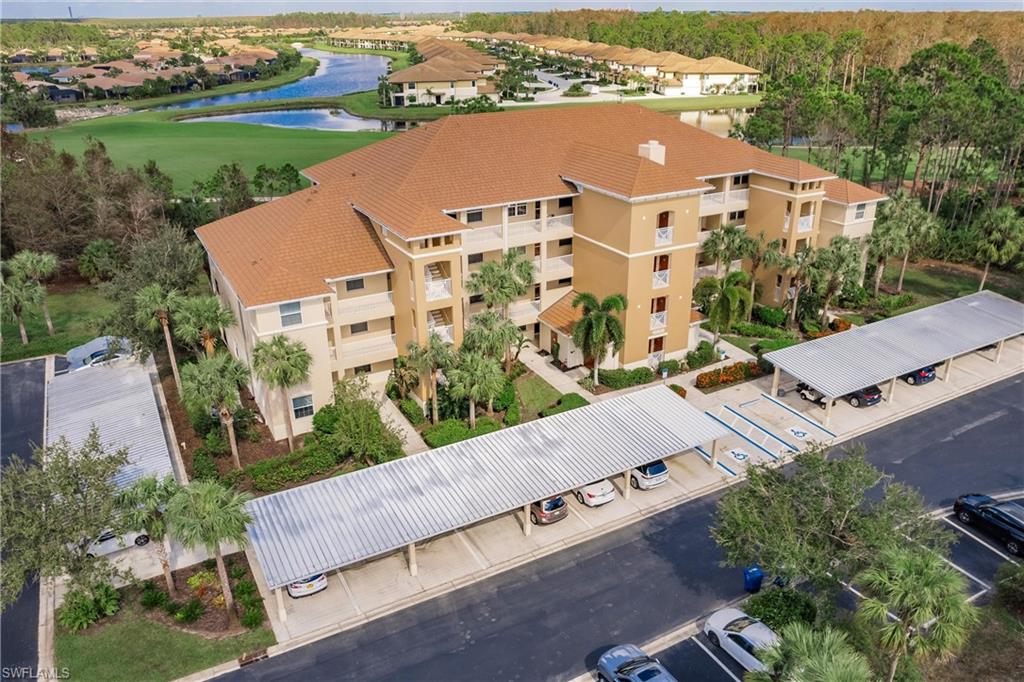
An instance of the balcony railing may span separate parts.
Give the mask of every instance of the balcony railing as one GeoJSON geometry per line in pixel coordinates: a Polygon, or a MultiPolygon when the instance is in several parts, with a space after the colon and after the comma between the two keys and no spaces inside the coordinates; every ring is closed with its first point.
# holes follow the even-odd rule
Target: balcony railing
{"type": "Polygon", "coordinates": [[[519,301],[513,302],[510,306],[510,312],[512,319],[516,321],[524,320],[533,320],[540,312],[540,299],[533,299],[535,300],[519,301]]]}
{"type": "Polygon", "coordinates": [[[425,283],[425,290],[426,300],[431,301],[452,297],[452,280],[449,278],[437,280],[427,280],[425,283]]]}
{"type": "Polygon", "coordinates": [[[670,245],[673,240],[673,227],[658,227],[655,232],[655,246],[661,246],[670,245]]]}
{"type": "Polygon", "coordinates": [[[715,193],[706,193],[701,195],[701,202],[702,206],[706,204],[709,205],[715,205],[722,206],[725,202],[725,192],[717,192],[715,193]]]}
{"type": "Polygon", "coordinates": [[[661,311],[659,312],[651,313],[650,318],[650,329],[652,331],[665,328],[667,325],[667,311],[661,311]]]}
{"type": "Polygon", "coordinates": [[[391,292],[380,293],[342,299],[338,300],[338,311],[339,323],[345,324],[384,317],[389,317],[394,315],[393,297],[391,292]]]}
{"type": "Polygon", "coordinates": [[[734,203],[745,202],[749,203],[749,195],[750,191],[747,187],[746,189],[736,189],[728,191],[727,199],[727,203],[731,204],[734,203]]]}
{"type": "Polygon", "coordinates": [[[571,271],[573,267],[573,257],[572,253],[567,255],[548,258],[544,261],[544,273],[554,273],[567,271],[571,271]]]}
{"type": "Polygon", "coordinates": [[[669,275],[670,271],[666,269],[661,271],[656,271],[652,273],[652,288],[661,288],[669,286],[669,275]]]}
{"type": "Polygon", "coordinates": [[[428,335],[431,333],[435,333],[445,342],[450,343],[454,343],[453,325],[449,324],[450,325],[440,325],[432,326],[428,325],[428,335]]]}
{"type": "Polygon", "coordinates": [[[812,230],[813,226],[814,214],[806,216],[801,216],[798,221],[797,232],[807,232],[812,230]]]}
{"type": "Polygon", "coordinates": [[[648,361],[651,367],[656,368],[660,363],[664,361],[664,351],[656,351],[649,354],[648,361]]]}
{"type": "Polygon", "coordinates": [[[471,230],[463,234],[463,246],[471,251],[478,251],[496,249],[501,248],[503,240],[502,233],[502,224],[492,226],[477,228],[471,230]]]}
{"type": "Polygon", "coordinates": [[[552,229],[567,227],[569,228],[573,227],[573,214],[568,214],[564,215],[552,216],[547,219],[547,228],[552,229]]]}
{"type": "Polygon", "coordinates": [[[542,230],[541,225],[541,221],[539,220],[522,221],[508,224],[508,233],[509,239],[534,238],[538,238],[542,230]]]}
{"type": "Polygon", "coordinates": [[[343,339],[341,343],[341,356],[343,366],[347,367],[376,362],[396,357],[397,353],[396,339],[394,334],[351,337],[356,340],[343,339]]]}

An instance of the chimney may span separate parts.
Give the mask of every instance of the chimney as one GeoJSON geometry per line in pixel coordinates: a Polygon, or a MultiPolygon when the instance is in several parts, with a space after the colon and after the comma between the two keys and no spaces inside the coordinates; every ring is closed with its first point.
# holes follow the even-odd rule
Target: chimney
{"type": "Polygon", "coordinates": [[[666,150],[665,146],[660,143],[656,140],[649,140],[648,142],[639,144],[638,149],[638,154],[642,157],[646,158],[653,162],[663,165],[665,164],[665,158],[666,150]]]}

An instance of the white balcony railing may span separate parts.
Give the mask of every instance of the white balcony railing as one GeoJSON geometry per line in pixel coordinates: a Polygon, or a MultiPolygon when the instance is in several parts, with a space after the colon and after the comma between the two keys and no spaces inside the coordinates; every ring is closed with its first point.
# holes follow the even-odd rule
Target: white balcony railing
{"type": "Polygon", "coordinates": [[[340,348],[343,366],[348,367],[375,362],[392,358],[397,356],[397,348],[395,335],[391,334],[367,336],[361,335],[342,340],[340,348]]]}
{"type": "Polygon", "coordinates": [[[463,234],[463,247],[474,252],[501,248],[503,240],[502,231],[502,224],[492,226],[477,228],[471,230],[463,234]]]}
{"type": "Polygon", "coordinates": [[[393,296],[391,292],[379,293],[350,298],[338,299],[338,311],[339,323],[343,324],[393,316],[394,314],[393,296]]]}
{"type": "Polygon", "coordinates": [[[522,320],[534,320],[541,310],[540,299],[520,301],[513,302],[510,306],[510,313],[513,320],[518,322],[522,320]]]}
{"type": "Polygon", "coordinates": [[[541,221],[539,220],[522,221],[508,224],[508,235],[509,239],[517,239],[530,238],[527,240],[534,240],[539,237],[542,231],[541,221]]]}
{"type": "Polygon", "coordinates": [[[661,288],[669,286],[669,275],[670,271],[666,269],[661,271],[656,271],[652,273],[652,288],[661,288]]]}
{"type": "Polygon", "coordinates": [[[749,197],[750,189],[735,189],[729,191],[726,200],[726,202],[730,204],[737,203],[749,203],[749,197]]]}
{"type": "Polygon", "coordinates": [[[667,325],[667,311],[661,311],[659,312],[651,313],[650,318],[650,330],[652,331],[665,328],[667,325]]]}
{"type": "Polygon", "coordinates": [[[798,221],[797,232],[807,232],[812,230],[813,224],[814,214],[806,216],[801,216],[798,221]]]}
{"type": "Polygon", "coordinates": [[[450,325],[433,325],[435,326],[428,325],[428,335],[431,333],[435,333],[445,342],[450,343],[454,343],[453,325],[449,324],[450,325]]]}
{"type": "Polygon", "coordinates": [[[544,273],[554,273],[567,272],[573,270],[573,254],[547,258],[544,263],[544,273]]]}
{"type": "Polygon", "coordinates": [[[649,364],[652,368],[656,368],[660,363],[664,361],[664,351],[656,351],[649,354],[648,359],[649,364]]]}
{"type": "Polygon", "coordinates": [[[436,280],[427,280],[425,283],[425,292],[426,300],[431,301],[452,297],[452,280],[449,278],[436,280]]]}
{"type": "Polygon", "coordinates": [[[570,228],[573,227],[573,214],[568,214],[564,215],[552,216],[547,219],[547,225],[548,229],[553,229],[566,227],[570,228]]]}
{"type": "Polygon", "coordinates": [[[701,195],[701,204],[721,205],[724,205],[725,201],[725,192],[718,192],[714,193],[706,193],[701,195]]]}
{"type": "Polygon", "coordinates": [[[660,227],[656,228],[655,237],[655,246],[661,246],[670,245],[673,240],[673,227],[660,227]]]}

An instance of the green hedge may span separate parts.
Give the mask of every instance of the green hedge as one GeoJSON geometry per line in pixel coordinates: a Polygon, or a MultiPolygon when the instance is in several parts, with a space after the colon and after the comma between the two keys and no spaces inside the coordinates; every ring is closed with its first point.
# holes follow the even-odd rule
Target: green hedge
{"type": "Polygon", "coordinates": [[[502,425],[491,417],[482,416],[477,419],[476,428],[471,430],[466,421],[451,419],[447,419],[425,429],[422,434],[424,441],[432,448],[440,447],[498,430],[502,425]]]}
{"type": "Polygon", "coordinates": [[[512,426],[519,424],[521,420],[521,412],[518,400],[513,400],[512,402],[505,411],[504,420],[505,425],[512,426]]]}
{"type": "Polygon", "coordinates": [[[215,479],[219,476],[216,464],[211,454],[205,448],[201,447],[195,450],[192,457],[192,478],[201,480],[206,479],[215,479]]]}
{"type": "Polygon", "coordinates": [[[750,615],[760,620],[773,630],[778,632],[787,625],[794,622],[803,622],[807,624],[813,624],[816,618],[816,609],[813,598],[804,592],[789,588],[770,588],[751,597],[745,604],[744,610],[750,615]]]}
{"type": "Polygon", "coordinates": [[[568,393],[563,395],[555,404],[541,411],[540,416],[545,417],[554,415],[583,406],[588,405],[588,401],[577,393],[568,393]]]}
{"type": "Polygon", "coordinates": [[[701,368],[711,363],[717,358],[712,344],[706,340],[701,340],[694,351],[689,351],[686,355],[686,361],[687,365],[690,370],[701,368]]]}
{"type": "Polygon", "coordinates": [[[795,338],[793,332],[764,324],[741,322],[737,322],[732,325],[732,331],[742,336],[768,338],[770,339],[795,338]]]}
{"type": "Polygon", "coordinates": [[[412,398],[406,398],[399,401],[399,406],[400,410],[403,414],[414,426],[418,426],[422,424],[426,421],[423,408],[412,398]]]}
{"type": "Polygon", "coordinates": [[[654,371],[647,367],[640,367],[629,370],[623,369],[599,370],[599,383],[614,390],[640,385],[652,382],[655,378],[654,371]]]}
{"type": "Polygon", "coordinates": [[[338,463],[335,453],[321,444],[315,442],[291,453],[278,457],[266,459],[247,466],[242,470],[242,476],[250,479],[255,490],[268,493],[280,490],[291,484],[301,482],[313,476],[327,473],[336,467],[338,463]]]}
{"type": "Polygon", "coordinates": [[[507,410],[509,406],[516,402],[516,396],[514,384],[510,379],[506,377],[503,388],[495,398],[493,402],[493,410],[500,412],[507,410]]]}
{"type": "Polygon", "coordinates": [[[683,369],[683,365],[680,361],[672,359],[666,360],[659,363],[657,373],[659,377],[663,370],[667,370],[670,376],[680,373],[683,369]]]}
{"type": "Polygon", "coordinates": [[[787,317],[786,311],[782,308],[756,304],[753,310],[753,317],[763,324],[774,327],[781,327],[785,324],[787,317]]]}

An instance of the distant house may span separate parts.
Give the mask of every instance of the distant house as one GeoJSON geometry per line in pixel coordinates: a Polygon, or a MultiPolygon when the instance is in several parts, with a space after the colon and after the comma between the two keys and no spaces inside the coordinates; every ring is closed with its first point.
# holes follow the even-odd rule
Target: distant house
{"type": "Polygon", "coordinates": [[[78,57],[80,61],[94,61],[98,58],[99,54],[97,50],[92,47],[87,46],[80,49],[78,57]]]}
{"type": "Polygon", "coordinates": [[[49,98],[55,102],[60,103],[70,103],[80,101],[84,99],[84,95],[82,91],[75,87],[65,86],[53,84],[48,84],[47,90],[49,98]]]}
{"type": "Polygon", "coordinates": [[[65,58],[65,53],[63,49],[57,48],[53,48],[47,51],[45,58],[45,61],[50,62],[54,62],[63,61],[65,58]]]}
{"type": "Polygon", "coordinates": [[[393,106],[407,106],[417,104],[441,104],[454,100],[459,101],[476,97],[479,93],[478,82],[482,83],[485,78],[481,75],[467,72],[461,67],[442,57],[435,57],[424,62],[390,74],[387,79],[392,86],[391,102],[393,106]]]}
{"type": "Polygon", "coordinates": [[[33,50],[25,48],[17,51],[11,56],[10,61],[12,63],[30,63],[35,61],[35,53],[33,50]]]}

